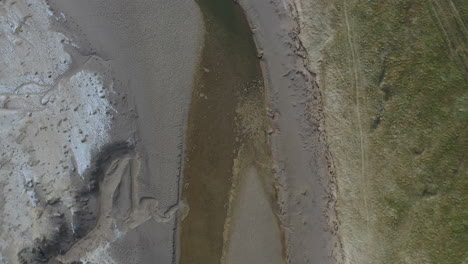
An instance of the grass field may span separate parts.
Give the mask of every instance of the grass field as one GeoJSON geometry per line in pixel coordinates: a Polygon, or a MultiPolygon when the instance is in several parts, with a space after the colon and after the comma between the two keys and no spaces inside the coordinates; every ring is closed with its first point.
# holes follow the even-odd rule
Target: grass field
{"type": "Polygon", "coordinates": [[[338,210],[345,253],[350,263],[466,263],[468,259],[468,172],[466,167],[468,143],[468,0],[391,0],[371,1],[349,0],[296,1],[299,8],[301,27],[301,38],[310,54],[311,69],[317,72],[324,103],[328,139],[336,168],[338,187],[338,210]]]}

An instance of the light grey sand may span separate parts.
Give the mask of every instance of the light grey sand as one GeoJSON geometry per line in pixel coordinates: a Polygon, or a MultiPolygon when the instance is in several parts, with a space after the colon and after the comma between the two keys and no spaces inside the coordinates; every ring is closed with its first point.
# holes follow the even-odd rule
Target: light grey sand
{"type": "Polygon", "coordinates": [[[118,83],[116,89],[128,91],[138,114],[137,138],[141,141],[138,145],[140,151],[144,151],[148,160],[144,162],[141,181],[145,183],[142,187],[141,196],[153,197],[160,202],[160,210],[165,211],[176,204],[181,151],[184,126],[191,94],[192,81],[199,50],[201,46],[202,24],[198,8],[193,1],[171,1],[165,0],[151,1],[147,0],[133,1],[122,0],[116,1],[107,0],[93,1],[53,0],[49,3],[58,12],[63,12],[68,19],[64,23],[78,34],[80,49],[85,53],[96,53],[110,62],[113,74],[118,83]],[[151,171],[153,175],[148,175],[146,171],[151,171]]]}
{"type": "MultiPolygon", "coordinates": [[[[117,1],[105,0],[97,1],[51,0],[50,4],[56,12],[64,12],[66,20],[61,23],[77,35],[81,53],[96,54],[108,60],[116,83],[115,89],[129,94],[130,105],[134,106],[138,117],[135,130],[136,150],[142,156],[140,171],[134,177],[135,206],[146,208],[147,204],[151,204],[141,216],[121,224],[128,232],[117,235],[112,243],[104,249],[116,263],[152,263],[156,260],[160,263],[171,263],[175,257],[175,237],[176,221],[174,211],[178,204],[178,193],[181,168],[181,159],[184,130],[191,93],[193,76],[202,39],[202,22],[199,10],[194,1],[172,0],[149,1],[145,0],[133,1],[121,0],[117,1]],[[148,243],[157,245],[146,250],[141,250],[140,245],[148,243]]],[[[132,215],[139,215],[138,210],[132,208],[132,215]]],[[[119,211],[119,205],[114,203],[114,210],[119,211]]],[[[95,255],[94,260],[100,258],[95,255]]]]}
{"type": "Polygon", "coordinates": [[[93,188],[92,180],[88,172],[93,165],[92,158],[109,140],[111,119],[119,115],[108,99],[114,93],[112,78],[107,71],[109,65],[97,56],[90,56],[82,60],[71,61],[71,56],[65,49],[73,44],[72,40],[62,33],[53,30],[51,24],[56,18],[43,0],[0,1],[0,222],[0,263],[15,263],[28,261],[42,254],[41,258],[46,258],[73,243],[74,238],[86,230],[90,223],[88,216],[94,214],[85,207],[95,199],[92,195],[85,197],[81,194],[93,188]]]}

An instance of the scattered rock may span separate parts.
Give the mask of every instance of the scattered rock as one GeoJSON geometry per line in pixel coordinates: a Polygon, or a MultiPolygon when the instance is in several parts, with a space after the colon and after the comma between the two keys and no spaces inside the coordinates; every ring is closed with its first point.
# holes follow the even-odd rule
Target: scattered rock
{"type": "Polygon", "coordinates": [[[58,197],[53,197],[55,198],[51,198],[47,200],[47,204],[50,205],[55,205],[57,204],[62,200],[58,197]]]}
{"type": "Polygon", "coordinates": [[[259,51],[257,54],[257,57],[258,59],[262,59],[263,57],[263,51],[259,51]]]}

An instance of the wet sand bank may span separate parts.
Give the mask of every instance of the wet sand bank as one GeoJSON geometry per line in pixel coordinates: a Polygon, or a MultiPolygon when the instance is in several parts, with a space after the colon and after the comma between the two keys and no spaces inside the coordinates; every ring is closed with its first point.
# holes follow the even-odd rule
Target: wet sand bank
{"type": "Polygon", "coordinates": [[[330,177],[331,164],[323,127],[323,119],[321,95],[315,80],[315,75],[307,69],[306,52],[297,36],[300,30],[296,16],[294,3],[277,0],[267,2],[250,0],[240,0],[239,2],[245,11],[252,29],[258,50],[262,53],[262,68],[267,88],[269,106],[275,131],[272,135],[272,142],[274,159],[277,169],[275,174],[278,184],[279,205],[281,210],[280,220],[285,228],[285,241],[288,263],[340,263],[342,250],[339,237],[332,227],[338,224],[334,210],[335,190],[334,179],[330,177]]]}

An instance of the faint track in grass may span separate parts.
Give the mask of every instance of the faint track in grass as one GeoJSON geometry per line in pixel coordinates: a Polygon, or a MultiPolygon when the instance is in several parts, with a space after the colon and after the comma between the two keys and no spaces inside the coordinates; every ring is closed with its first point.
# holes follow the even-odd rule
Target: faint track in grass
{"type": "Polygon", "coordinates": [[[353,82],[353,87],[355,95],[355,107],[358,125],[359,133],[360,145],[361,167],[361,177],[364,183],[363,185],[364,197],[363,196],[364,201],[366,220],[366,229],[369,233],[369,220],[368,197],[368,181],[365,169],[366,169],[366,160],[365,145],[365,141],[362,124],[361,111],[360,90],[359,92],[360,80],[359,73],[360,65],[355,46],[353,40],[353,33],[352,29],[348,15],[347,5],[347,1],[343,0],[344,14],[345,21],[346,25],[347,37],[348,43],[350,47],[352,60],[353,82]]]}
{"type": "Polygon", "coordinates": [[[429,2],[431,10],[434,15],[436,21],[445,38],[452,59],[463,67],[466,74],[468,71],[468,62],[467,58],[468,50],[467,46],[468,40],[468,30],[454,3],[450,0],[446,2],[442,3],[438,0],[431,0],[429,2]]]}
{"type": "Polygon", "coordinates": [[[458,10],[452,0],[449,0],[450,5],[451,7],[452,13],[457,20],[460,25],[462,28],[463,32],[465,35],[465,37],[468,37],[468,30],[461,16],[460,15],[458,10]]]}

